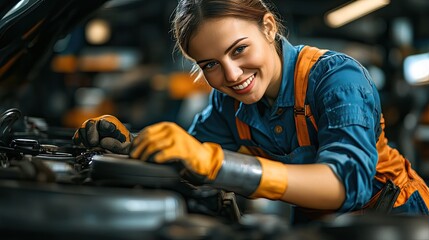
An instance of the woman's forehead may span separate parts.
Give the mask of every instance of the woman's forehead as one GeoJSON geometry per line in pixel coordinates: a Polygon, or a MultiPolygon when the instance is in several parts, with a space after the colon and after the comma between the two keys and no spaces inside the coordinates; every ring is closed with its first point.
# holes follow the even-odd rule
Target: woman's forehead
{"type": "Polygon", "coordinates": [[[189,44],[189,54],[193,59],[204,57],[201,55],[210,55],[213,53],[224,52],[238,39],[243,38],[247,38],[253,35],[258,31],[258,27],[255,22],[238,18],[230,17],[221,18],[210,19],[203,21],[190,39],[189,44]]]}

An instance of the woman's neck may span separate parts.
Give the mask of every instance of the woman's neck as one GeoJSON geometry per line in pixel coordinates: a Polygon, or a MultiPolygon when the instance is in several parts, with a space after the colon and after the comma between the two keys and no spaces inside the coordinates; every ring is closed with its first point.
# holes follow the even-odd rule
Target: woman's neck
{"type": "Polygon", "coordinates": [[[270,83],[264,95],[268,102],[270,106],[272,106],[277,98],[281,86],[282,78],[282,73],[283,59],[281,55],[276,54],[275,67],[274,71],[278,73],[273,77],[273,79],[270,83]]]}

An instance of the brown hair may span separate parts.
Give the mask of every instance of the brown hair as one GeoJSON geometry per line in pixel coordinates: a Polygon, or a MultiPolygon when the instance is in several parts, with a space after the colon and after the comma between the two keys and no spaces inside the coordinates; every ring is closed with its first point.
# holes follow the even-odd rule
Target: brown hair
{"type": "Polygon", "coordinates": [[[174,12],[174,18],[172,22],[172,29],[176,43],[175,49],[181,49],[180,50],[184,56],[189,58],[188,52],[190,39],[204,20],[209,19],[227,17],[233,17],[250,20],[255,22],[262,27],[262,22],[265,14],[270,13],[275,17],[279,35],[283,35],[284,28],[277,14],[272,10],[272,6],[262,0],[180,0],[174,12]]]}

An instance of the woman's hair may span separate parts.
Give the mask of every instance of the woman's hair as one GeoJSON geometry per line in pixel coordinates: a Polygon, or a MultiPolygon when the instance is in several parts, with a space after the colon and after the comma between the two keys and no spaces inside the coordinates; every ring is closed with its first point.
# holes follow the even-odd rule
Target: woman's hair
{"type": "Polygon", "coordinates": [[[174,18],[172,22],[172,29],[176,43],[175,49],[181,49],[180,50],[184,56],[189,58],[188,52],[189,48],[189,42],[191,38],[195,33],[202,22],[209,19],[228,17],[234,17],[253,21],[262,27],[264,15],[270,13],[275,17],[279,35],[283,35],[284,28],[276,12],[272,9],[273,5],[269,5],[263,0],[179,0],[179,1],[174,13],[174,18]]]}

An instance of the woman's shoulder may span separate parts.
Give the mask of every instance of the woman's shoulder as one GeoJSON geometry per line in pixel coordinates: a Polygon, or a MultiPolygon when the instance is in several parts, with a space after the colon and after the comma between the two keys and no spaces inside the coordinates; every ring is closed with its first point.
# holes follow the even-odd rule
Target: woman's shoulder
{"type": "Polygon", "coordinates": [[[307,45],[294,45],[292,48],[299,52],[297,53],[302,53],[302,50],[306,47],[311,47],[327,51],[321,56],[320,56],[316,63],[314,65],[313,69],[317,69],[320,71],[327,71],[330,69],[335,69],[340,68],[345,65],[353,66],[359,68],[363,68],[362,64],[358,61],[349,55],[343,52],[338,51],[317,46],[307,45]]]}
{"type": "Polygon", "coordinates": [[[311,94],[310,100],[318,102],[330,102],[330,99],[341,99],[341,96],[349,96],[346,98],[351,99],[354,95],[357,98],[364,96],[368,99],[372,96],[374,96],[374,102],[378,96],[377,90],[371,77],[367,70],[361,63],[345,53],[338,52],[330,50],[323,55],[314,66],[309,76],[309,91],[313,94],[311,94]]]}
{"type": "Polygon", "coordinates": [[[347,84],[348,82],[357,84],[359,83],[358,79],[360,79],[364,82],[360,82],[360,84],[364,83],[373,82],[366,68],[357,60],[349,55],[345,53],[332,50],[328,50],[325,54],[320,57],[316,63],[310,75],[315,78],[318,78],[319,80],[328,78],[329,79],[339,81],[341,81],[337,83],[342,83],[347,84]]]}
{"type": "Polygon", "coordinates": [[[328,49],[325,54],[324,54],[320,57],[318,61],[318,65],[321,65],[325,67],[331,67],[329,68],[340,67],[344,65],[344,64],[354,66],[359,68],[363,67],[361,63],[357,60],[351,56],[345,53],[329,49],[328,49]]]}

